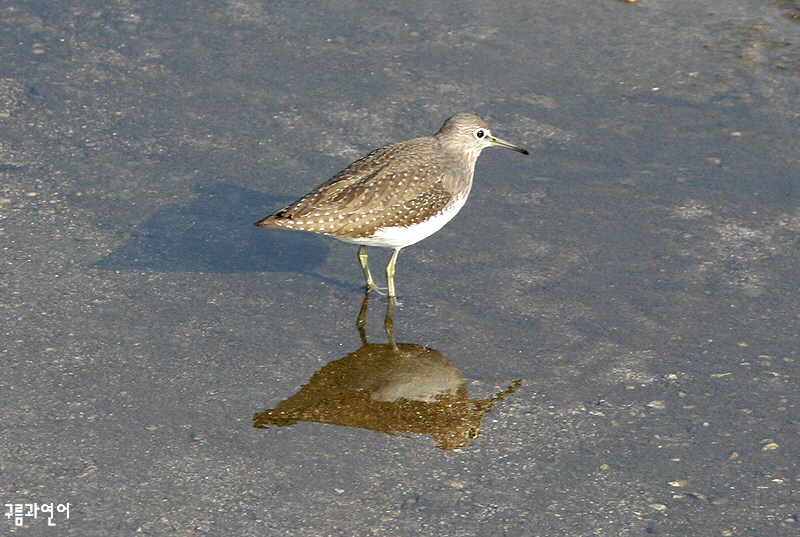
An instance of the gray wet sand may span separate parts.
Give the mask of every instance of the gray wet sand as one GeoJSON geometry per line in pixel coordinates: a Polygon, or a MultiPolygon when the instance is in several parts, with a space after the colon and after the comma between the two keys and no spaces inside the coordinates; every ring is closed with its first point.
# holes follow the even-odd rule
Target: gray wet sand
{"type": "MultiPolygon", "coordinates": [[[[3,535],[70,535],[624,535],[795,536],[798,531],[800,485],[798,411],[798,242],[800,235],[797,176],[800,61],[796,4],[789,2],[551,2],[496,4],[280,4],[250,1],[201,3],[72,1],[53,3],[7,1],[0,9],[0,255],[3,356],[0,473],[4,503],[70,503],[70,519],[3,521],[3,535]],[[259,230],[251,223],[302,194],[372,148],[434,131],[446,117],[461,109],[482,113],[502,136],[534,151],[527,160],[487,151],[478,162],[473,192],[463,211],[439,233],[403,252],[397,275],[403,306],[395,311],[396,339],[437,350],[461,372],[471,399],[489,398],[520,378],[523,384],[485,415],[475,445],[452,451],[437,449],[430,435],[403,437],[310,422],[281,428],[253,429],[253,415],[294,395],[315,372],[361,346],[355,324],[362,298],[354,247],[316,236],[259,230]]],[[[366,326],[371,339],[383,342],[381,300],[373,301],[366,326]]],[[[388,253],[373,252],[378,267],[388,253]]]]}

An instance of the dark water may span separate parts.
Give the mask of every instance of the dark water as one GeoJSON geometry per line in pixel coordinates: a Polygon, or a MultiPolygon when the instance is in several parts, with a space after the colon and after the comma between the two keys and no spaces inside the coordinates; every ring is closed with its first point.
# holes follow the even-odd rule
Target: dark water
{"type": "MultiPolygon", "coordinates": [[[[70,519],[3,520],[5,535],[419,535],[532,536],[625,535],[794,536],[800,531],[799,262],[800,6],[795,2],[537,2],[533,3],[173,2],[8,2],[0,6],[0,304],[3,316],[0,477],[4,503],[70,503],[70,519]],[[362,336],[356,326],[363,296],[354,247],[318,236],[257,230],[251,223],[308,191],[356,158],[381,145],[435,132],[445,118],[461,110],[484,114],[500,137],[531,149],[531,157],[487,149],[478,163],[472,196],[462,212],[438,234],[400,253],[397,282],[403,303],[392,315],[398,349],[407,353],[381,376],[360,367],[377,359],[359,352],[378,348],[381,364],[392,363],[380,297],[373,297],[362,336]],[[386,401],[405,390],[433,393],[444,385],[451,400],[418,398],[405,406],[443,428],[425,429],[386,401]],[[253,428],[254,416],[301,399],[303,419],[289,427],[253,428]],[[377,411],[393,413],[390,430],[373,432],[377,411]],[[313,405],[302,398],[321,380],[327,391],[313,405]],[[351,414],[330,417],[331,392],[351,414]],[[458,442],[443,444],[441,431],[459,431],[458,442]]],[[[373,252],[375,270],[389,253],[373,252]]]]}

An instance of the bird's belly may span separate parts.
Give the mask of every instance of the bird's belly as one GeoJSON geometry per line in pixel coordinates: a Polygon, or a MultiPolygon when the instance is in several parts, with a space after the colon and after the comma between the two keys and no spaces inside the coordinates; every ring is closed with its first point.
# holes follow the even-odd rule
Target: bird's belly
{"type": "Polygon", "coordinates": [[[401,226],[377,228],[371,236],[355,238],[345,237],[336,237],[343,241],[362,245],[392,248],[402,248],[416,243],[426,238],[439,230],[456,215],[466,202],[466,195],[441,212],[420,223],[407,226],[401,226]]]}

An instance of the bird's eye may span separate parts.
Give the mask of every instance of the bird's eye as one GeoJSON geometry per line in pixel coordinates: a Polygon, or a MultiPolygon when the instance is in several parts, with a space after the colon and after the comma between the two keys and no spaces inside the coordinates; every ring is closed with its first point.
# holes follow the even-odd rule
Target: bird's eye
{"type": "Polygon", "coordinates": [[[485,136],[485,134],[484,130],[481,129],[477,131],[476,132],[475,134],[476,138],[481,139],[485,136]]]}

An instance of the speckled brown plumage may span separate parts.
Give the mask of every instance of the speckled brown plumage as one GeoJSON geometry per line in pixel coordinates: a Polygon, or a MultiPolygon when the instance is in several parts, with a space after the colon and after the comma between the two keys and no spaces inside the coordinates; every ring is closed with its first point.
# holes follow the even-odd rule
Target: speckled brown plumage
{"type": "Polygon", "coordinates": [[[411,140],[379,149],[357,161],[299,200],[255,224],[262,227],[274,227],[306,231],[335,236],[344,240],[348,238],[369,238],[377,228],[399,225],[409,225],[423,221],[432,214],[442,210],[453,197],[451,193],[456,190],[468,193],[472,180],[472,168],[463,159],[444,151],[436,138],[428,137],[411,140]],[[405,222],[397,217],[402,213],[409,219],[405,222]]]}
{"type": "Polygon", "coordinates": [[[299,200],[257,222],[256,226],[306,231],[332,236],[344,241],[362,245],[359,255],[369,288],[376,288],[368,269],[364,245],[395,248],[394,253],[387,269],[390,296],[394,296],[394,264],[398,250],[423,239],[439,229],[456,214],[466,200],[471,188],[475,163],[482,149],[491,145],[506,147],[527,155],[526,151],[492,136],[486,122],[476,114],[462,113],[449,118],[435,136],[414,139],[381,148],[358,160],[299,200]]]}

